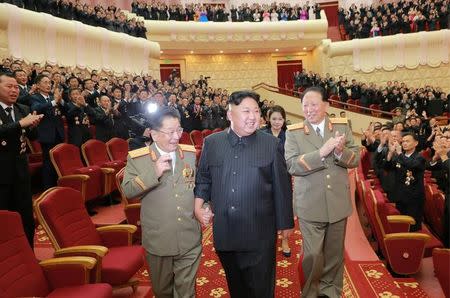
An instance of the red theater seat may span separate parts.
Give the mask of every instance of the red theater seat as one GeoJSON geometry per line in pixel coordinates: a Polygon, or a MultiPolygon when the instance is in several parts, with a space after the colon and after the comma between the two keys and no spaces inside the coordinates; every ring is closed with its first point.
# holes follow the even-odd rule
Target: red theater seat
{"type": "Polygon", "coordinates": [[[433,250],[433,259],[434,271],[437,278],[446,297],[450,297],[450,249],[441,249],[437,248],[433,250]]]}
{"type": "Polygon", "coordinates": [[[180,144],[193,145],[188,132],[183,131],[182,135],[179,141],[180,144]]]}
{"type": "Polygon", "coordinates": [[[116,184],[118,185],[118,189],[121,195],[121,198],[124,205],[124,210],[126,217],[128,225],[129,224],[135,225],[137,228],[137,232],[133,236],[136,241],[140,243],[141,237],[140,211],[141,205],[139,199],[128,199],[125,195],[121,186],[124,177],[124,173],[125,167],[116,174],[116,184]]]}
{"type": "Polygon", "coordinates": [[[58,185],[61,186],[70,187],[81,192],[82,196],[85,201],[100,197],[110,193],[111,188],[111,184],[113,180],[114,169],[110,168],[102,168],[96,165],[90,166],[84,166],[81,160],[79,148],[71,144],[61,143],[50,150],[50,157],[58,175],[58,185]]]}
{"type": "Polygon", "coordinates": [[[209,135],[213,133],[213,131],[209,129],[205,129],[203,130],[202,131],[202,135],[203,139],[207,137],[209,135]]]}
{"type": "Polygon", "coordinates": [[[197,130],[194,130],[190,132],[190,136],[192,144],[194,145],[196,149],[201,149],[203,145],[203,136],[201,131],[197,130]]]}
{"type": "Polygon", "coordinates": [[[96,264],[96,259],[89,257],[65,257],[53,259],[48,259],[39,263],[30,247],[23,230],[20,216],[18,213],[0,210],[0,226],[9,228],[3,229],[0,235],[0,297],[57,297],[61,298],[96,297],[103,298],[112,297],[112,289],[110,285],[106,284],[89,284],[89,273],[96,264]]]}
{"type": "Polygon", "coordinates": [[[425,248],[427,244],[432,238],[429,234],[422,233],[400,232],[393,232],[390,223],[397,224],[397,228],[409,231],[409,226],[415,223],[414,219],[408,216],[394,215],[387,216],[388,210],[385,206],[387,204],[384,196],[379,189],[370,189],[368,194],[372,200],[373,208],[369,214],[372,218],[372,222],[378,243],[384,256],[388,262],[391,268],[396,274],[409,275],[416,273],[420,270],[422,258],[424,257],[425,248]]]}
{"type": "Polygon", "coordinates": [[[107,149],[108,154],[110,158],[110,160],[118,160],[122,161],[126,163],[128,152],[128,143],[126,140],[119,138],[113,138],[106,143],[107,149]]]}
{"type": "MultiPolygon", "coordinates": [[[[125,163],[121,160],[110,160],[108,155],[107,148],[106,144],[98,140],[91,139],[84,143],[81,148],[83,157],[88,167],[89,166],[98,166],[102,168],[111,168],[115,171],[114,175],[118,172],[125,167],[125,163]]],[[[113,189],[118,189],[114,178],[112,184],[114,186],[113,189]]]]}
{"type": "Polygon", "coordinates": [[[92,281],[108,283],[115,287],[132,286],[135,291],[139,281],[133,278],[134,274],[144,265],[144,249],[140,246],[132,246],[132,235],[136,230],[136,226],[130,225],[113,225],[96,228],[85,210],[80,193],[70,188],[62,187],[56,187],[45,191],[35,203],[35,212],[40,223],[44,228],[50,239],[55,250],[55,257],[81,255],[94,257],[97,261],[96,271],[91,275],[92,281]]]}

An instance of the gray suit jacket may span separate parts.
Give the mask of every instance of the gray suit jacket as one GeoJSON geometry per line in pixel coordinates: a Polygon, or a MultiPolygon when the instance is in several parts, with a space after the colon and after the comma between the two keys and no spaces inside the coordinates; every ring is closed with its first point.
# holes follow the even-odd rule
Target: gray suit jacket
{"type": "Polygon", "coordinates": [[[298,124],[291,125],[288,129],[286,136],[285,155],[289,173],[294,177],[294,210],[299,217],[309,221],[334,223],[348,217],[352,211],[352,207],[350,199],[348,174],[347,169],[357,167],[359,160],[359,148],[353,143],[353,137],[346,118],[326,118],[323,140],[317,135],[308,121],[298,124]],[[336,130],[346,135],[346,144],[342,155],[339,160],[332,153],[322,160],[320,156],[319,151],[324,142],[335,135],[336,130]]]}
{"type": "Polygon", "coordinates": [[[174,175],[171,171],[166,171],[158,181],[154,168],[154,164],[160,155],[154,144],[150,146],[138,149],[129,152],[127,164],[122,185],[125,194],[128,198],[141,197],[141,220],[143,245],[149,253],[160,256],[172,256],[183,254],[201,244],[201,228],[194,216],[194,195],[193,190],[195,179],[195,146],[181,145],[176,152],[176,159],[174,175]]]}

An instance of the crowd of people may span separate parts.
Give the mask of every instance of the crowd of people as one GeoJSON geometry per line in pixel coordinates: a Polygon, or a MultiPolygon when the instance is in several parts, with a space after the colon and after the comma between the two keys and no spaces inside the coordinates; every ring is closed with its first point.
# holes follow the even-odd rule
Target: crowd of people
{"type": "Polygon", "coordinates": [[[285,21],[298,20],[321,19],[320,13],[321,9],[319,4],[311,5],[306,1],[304,5],[296,5],[292,6],[288,3],[273,3],[269,5],[256,3],[239,5],[238,7],[232,6],[228,9],[222,4],[204,4],[192,3],[184,5],[180,4],[167,4],[155,1],[137,0],[132,1],[132,12],[149,20],[155,20],[194,21],[205,22],[209,21],[218,22],[225,22],[229,21],[236,22],[252,22],[285,21]]]}
{"type": "Polygon", "coordinates": [[[338,12],[338,20],[339,24],[344,26],[345,31],[349,39],[394,35],[400,33],[407,33],[423,31],[431,31],[449,28],[450,20],[450,3],[446,0],[437,0],[433,1],[421,0],[402,0],[381,4],[375,3],[369,6],[362,4],[358,8],[356,4],[352,4],[347,10],[340,8],[338,12]]]}
{"type": "Polygon", "coordinates": [[[294,90],[298,90],[298,88],[306,88],[310,86],[317,86],[325,88],[328,98],[336,94],[341,102],[346,103],[349,99],[358,100],[361,106],[368,107],[373,104],[378,105],[382,111],[390,112],[399,107],[404,115],[409,110],[414,109],[417,113],[421,114],[425,111],[430,116],[440,116],[449,111],[450,107],[449,103],[450,99],[450,95],[443,91],[440,87],[427,85],[418,87],[410,86],[403,82],[393,81],[388,81],[385,86],[378,86],[374,83],[369,83],[359,82],[354,79],[350,81],[342,76],[335,78],[327,74],[323,77],[316,73],[304,71],[294,73],[294,90]]]}
{"type": "Polygon", "coordinates": [[[146,34],[147,30],[144,21],[135,18],[127,19],[125,12],[114,6],[110,6],[106,8],[100,5],[92,6],[87,4],[83,4],[78,0],[51,0],[47,1],[37,0],[9,0],[1,2],[6,2],[26,9],[50,14],[54,16],[70,20],[74,20],[92,26],[102,27],[111,31],[124,33],[136,37],[146,38],[146,34]]]}
{"type": "Polygon", "coordinates": [[[403,214],[412,216],[416,223],[411,227],[411,231],[420,231],[424,216],[425,193],[424,184],[424,170],[430,170],[439,188],[446,196],[443,220],[443,242],[445,246],[449,247],[449,183],[449,168],[448,159],[450,155],[450,125],[441,126],[435,117],[427,117],[426,113],[419,115],[413,109],[408,111],[406,115],[402,115],[400,112],[396,113],[392,120],[384,124],[377,122],[373,123],[362,133],[362,143],[372,155],[372,167],[380,182],[381,186],[386,193],[390,201],[396,204],[397,209],[403,214]]]}

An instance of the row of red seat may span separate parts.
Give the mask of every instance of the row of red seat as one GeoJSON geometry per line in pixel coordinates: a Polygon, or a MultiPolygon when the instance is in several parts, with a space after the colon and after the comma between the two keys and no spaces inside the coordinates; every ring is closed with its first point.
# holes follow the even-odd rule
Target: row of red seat
{"type": "MultiPolygon", "coordinates": [[[[393,272],[403,275],[409,275],[417,273],[421,267],[422,258],[433,256],[436,273],[444,291],[449,288],[449,267],[443,269],[440,262],[447,260],[447,265],[450,258],[450,249],[442,249],[442,242],[423,224],[421,231],[414,233],[409,231],[410,226],[415,223],[414,219],[409,216],[403,215],[396,209],[394,204],[389,202],[386,195],[383,191],[377,178],[373,176],[370,167],[370,159],[369,154],[364,147],[361,152],[361,161],[357,171],[356,182],[357,192],[357,196],[364,208],[364,212],[370,225],[371,231],[376,241],[375,246],[386,260],[393,272]]],[[[425,178],[427,187],[429,184],[429,178],[425,178]]]]}

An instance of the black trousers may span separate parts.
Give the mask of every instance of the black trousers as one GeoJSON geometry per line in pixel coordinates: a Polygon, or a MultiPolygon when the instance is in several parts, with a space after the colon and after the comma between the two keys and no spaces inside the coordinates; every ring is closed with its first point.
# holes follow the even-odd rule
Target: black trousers
{"type": "Polygon", "coordinates": [[[0,181],[0,210],[7,210],[17,212],[21,215],[24,230],[31,247],[33,248],[34,242],[35,223],[33,215],[33,209],[31,187],[31,180],[29,175],[27,163],[24,156],[22,160],[17,160],[15,169],[7,169],[13,177],[12,183],[2,184],[0,181]]]}
{"type": "Polygon", "coordinates": [[[424,200],[422,199],[418,199],[414,198],[406,202],[405,201],[401,201],[396,203],[396,207],[401,214],[404,215],[408,215],[414,218],[416,222],[415,225],[410,226],[410,231],[413,232],[420,230],[422,227],[423,216],[424,208],[424,200]]]}
{"type": "Polygon", "coordinates": [[[274,298],[275,276],[275,264],[276,256],[275,243],[269,247],[265,247],[257,251],[244,252],[230,251],[217,251],[220,260],[225,271],[230,294],[232,298],[274,298]]]}
{"type": "Polygon", "coordinates": [[[58,144],[59,143],[40,143],[42,150],[43,159],[42,176],[42,182],[44,190],[45,190],[52,187],[56,185],[57,178],[57,174],[52,163],[50,159],[49,152],[52,148],[58,144]]]}

